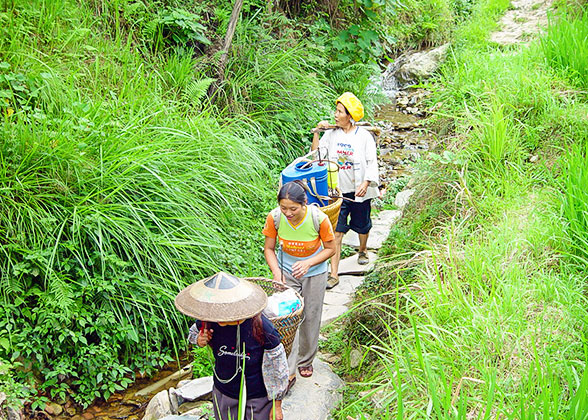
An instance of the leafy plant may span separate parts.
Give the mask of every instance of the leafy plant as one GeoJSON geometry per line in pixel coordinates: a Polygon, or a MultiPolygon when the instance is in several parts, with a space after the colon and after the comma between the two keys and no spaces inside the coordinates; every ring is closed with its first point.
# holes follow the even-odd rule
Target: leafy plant
{"type": "Polygon", "coordinates": [[[191,353],[193,361],[192,362],[192,370],[194,378],[199,378],[213,375],[214,360],[214,356],[212,355],[210,347],[207,346],[202,348],[197,346],[194,346],[191,353]]]}
{"type": "Polygon", "coordinates": [[[211,41],[205,36],[206,31],[206,27],[200,23],[203,17],[181,8],[171,8],[165,9],[158,14],[157,18],[148,23],[145,29],[147,37],[153,39],[153,50],[158,51],[170,46],[187,46],[196,48],[201,50],[203,46],[210,45],[211,41]]]}

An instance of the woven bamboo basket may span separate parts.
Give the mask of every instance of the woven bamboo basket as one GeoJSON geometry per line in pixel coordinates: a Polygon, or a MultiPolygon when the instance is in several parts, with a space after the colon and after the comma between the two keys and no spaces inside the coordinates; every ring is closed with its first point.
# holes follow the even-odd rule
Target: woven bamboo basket
{"type": "MultiPolygon", "coordinates": [[[[279,333],[286,352],[287,357],[290,354],[297,329],[303,318],[304,303],[302,297],[298,292],[294,291],[301,304],[300,308],[293,312],[287,315],[270,318],[274,326],[279,333]]],[[[270,296],[275,293],[283,291],[291,287],[284,284],[273,281],[265,278],[255,277],[249,277],[244,279],[258,285],[270,296]]]]}
{"type": "MultiPolygon", "coordinates": [[[[329,205],[321,207],[320,208],[329,218],[334,230],[336,228],[342,202],[344,200],[340,197],[336,199],[329,199],[329,205]]],[[[337,188],[337,195],[341,196],[340,190],[337,188]]]]}

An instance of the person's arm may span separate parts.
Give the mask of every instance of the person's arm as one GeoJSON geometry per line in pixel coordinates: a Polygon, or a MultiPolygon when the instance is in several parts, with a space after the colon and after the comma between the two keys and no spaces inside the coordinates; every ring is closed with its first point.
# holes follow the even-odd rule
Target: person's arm
{"type": "Polygon", "coordinates": [[[283,420],[283,414],[281,405],[282,401],[280,400],[273,400],[272,403],[272,408],[270,412],[269,419],[270,420],[283,420]]]}
{"type": "Polygon", "coordinates": [[[311,147],[311,151],[312,151],[316,150],[319,146],[319,139],[320,135],[318,130],[324,128],[331,126],[331,125],[328,121],[324,120],[319,122],[316,127],[317,131],[315,131],[313,135],[313,139],[311,147]]]}
{"type": "Polygon", "coordinates": [[[365,155],[366,167],[363,180],[361,184],[357,187],[355,194],[358,197],[363,197],[366,193],[369,186],[372,182],[376,184],[376,186],[379,181],[377,157],[377,152],[375,142],[372,135],[368,132],[366,132],[369,137],[366,141],[365,150],[365,155]]]}
{"type": "Polygon", "coordinates": [[[276,238],[272,238],[267,236],[265,237],[264,252],[265,259],[272,273],[274,280],[285,284],[279,265],[275,251],[276,242],[276,238]]]}
{"type": "Polygon", "coordinates": [[[271,400],[273,405],[270,414],[269,420],[274,420],[274,415],[276,420],[283,420],[281,402],[287,391],[288,385],[288,364],[285,350],[283,344],[279,343],[276,347],[264,350],[262,362],[262,374],[268,395],[268,399],[271,400]]]}

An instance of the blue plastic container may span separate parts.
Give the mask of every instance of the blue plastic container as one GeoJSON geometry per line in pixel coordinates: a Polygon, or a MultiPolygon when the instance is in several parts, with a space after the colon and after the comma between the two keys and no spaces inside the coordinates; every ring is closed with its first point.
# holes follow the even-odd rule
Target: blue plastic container
{"type": "Polygon", "coordinates": [[[323,199],[322,202],[312,194],[315,194],[321,196],[328,196],[327,170],[328,168],[327,162],[320,162],[299,162],[284,169],[281,174],[282,184],[296,180],[304,180],[312,193],[307,192],[307,198],[308,204],[316,203],[320,206],[324,206],[328,205],[328,200],[323,199]]]}

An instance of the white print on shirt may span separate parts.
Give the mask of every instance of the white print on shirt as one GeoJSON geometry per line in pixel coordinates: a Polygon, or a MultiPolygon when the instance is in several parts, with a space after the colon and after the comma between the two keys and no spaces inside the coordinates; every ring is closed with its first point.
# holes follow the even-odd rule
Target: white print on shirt
{"type": "Polygon", "coordinates": [[[237,357],[242,359],[243,357],[247,360],[251,359],[250,358],[249,354],[247,354],[241,353],[236,350],[235,350],[231,352],[227,351],[227,346],[225,345],[226,346],[221,346],[219,349],[218,355],[221,356],[227,355],[230,356],[237,357]]]}

